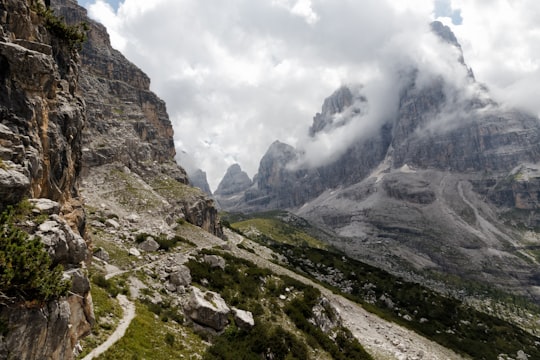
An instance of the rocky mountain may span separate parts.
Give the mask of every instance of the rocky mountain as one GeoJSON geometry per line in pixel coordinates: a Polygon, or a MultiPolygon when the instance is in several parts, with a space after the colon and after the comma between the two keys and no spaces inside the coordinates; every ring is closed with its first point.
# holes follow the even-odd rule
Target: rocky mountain
{"type": "MultiPolygon", "coordinates": [[[[540,159],[540,127],[538,118],[517,109],[510,109],[493,101],[485,87],[475,81],[472,71],[466,65],[457,40],[448,27],[434,22],[432,29],[444,43],[456,49],[458,66],[464,67],[466,78],[461,85],[452,84],[440,77],[420,80],[420,71],[414,70],[401,73],[403,85],[396,114],[393,118],[382,120],[377,131],[367,138],[360,136],[343,154],[323,165],[312,167],[294,166],[304,153],[285,144],[274,143],[263,157],[253,187],[229,196],[233,201],[225,210],[248,212],[285,208],[335,233],[335,239],[332,244],[361,259],[401,274],[419,273],[428,277],[434,274],[445,277],[456,275],[470,281],[495,283],[508,291],[517,291],[538,300],[540,296],[538,259],[534,250],[540,241],[533,229],[537,226],[537,164],[540,159]]],[[[362,119],[363,104],[370,101],[362,95],[361,89],[343,87],[323,102],[322,112],[316,115],[309,132],[312,137],[362,119]]]]}
{"type": "Polygon", "coordinates": [[[138,227],[142,230],[154,230],[166,234],[170,226],[182,222],[192,223],[217,236],[223,236],[214,202],[201,191],[190,186],[185,171],[174,162],[173,131],[163,101],[149,90],[150,80],[144,73],[111,47],[105,28],[87,18],[86,11],[73,0],[43,1],[1,0],[0,8],[0,201],[2,241],[0,247],[0,359],[72,359],[80,350],[80,340],[91,332],[94,316],[87,266],[91,257],[92,244],[87,215],[88,208],[93,213],[98,209],[114,215],[119,222],[131,215],[130,222],[143,218],[138,227]],[[43,257],[42,246],[48,255],[43,257]]]}
{"type": "MultiPolygon", "coordinates": [[[[17,269],[17,256],[10,255],[9,248],[4,248],[0,267],[2,274],[2,289],[0,293],[0,359],[72,359],[74,349],[80,338],[89,333],[94,320],[90,287],[85,268],[88,252],[85,216],[78,187],[82,153],[82,130],[86,122],[86,109],[84,100],[77,91],[79,71],[77,48],[83,36],[80,28],[65,26],[39,2],[2,0],[0,6],[0,206],[4,212],[10,204],[15,207],[13,216],[3,217],[2,231],[12,234],[12,238],[2,237],[2,247],[8,242],[37,236],[50,256],[53,265],[63,265],[63,277],[72,281],[70,291],[62,296],[47,295],[47,284],[34,283],[25,289],[33,274],[21,272],[12,276],[7,268],[17,269]]],[[[27,269],[47,263],[38,258],[29,256],[31,249],[24,261],[27,269]]]]}
{"type": "Polygon", "coordinates": [[[116,204],[119,196],[123,198],[123,209],[115,209],[128,217],[136,207],[145,208],[152,216],[170,223],[182,218],[218,236],[223,235],[214,202],[205,193],[190,186],[186,172],[174,161],[175,153],[172,126],[167,113],[165,103],[150,91],[150,78],[111,46],[109,37],[104,26],[87,18],[85,9],[72,0],[55,0],[52,7],[71,24],[83,22],[88,24],[88,40],[82,45],[81,58],[80,90],[87,104],[87,115],[88,121],[83,133],[82,172],[85,188],[100,188],[99,193],[85,191],[86,198],[95,197],[96,202],[104,204],[105,199],[116,204]],[[134,189],[125,189],[125,181],[137,182],[134,189]],[[156,201],[151,204],[144,196],[149,191],[156,201]],[[116,176],[117,172],[124,173],[123,179],[116,176]]]}

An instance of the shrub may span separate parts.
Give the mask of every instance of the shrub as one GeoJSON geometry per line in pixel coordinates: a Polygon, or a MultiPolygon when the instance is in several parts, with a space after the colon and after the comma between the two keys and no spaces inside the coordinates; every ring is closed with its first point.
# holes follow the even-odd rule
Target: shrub
{"type": "Polygon", "coordinates": [[[14,212],[13,206],[0,214],[0,294],[12,300],[36,301],[45,302],[66,295],[71,286],[71,282],[63,279],[63,267],[59,265],[53,267],[51,258],[45,250],[39,238],[29,239],[28,234],[16,227],[13,222],[14,212]]]}
{"type": "Polygon", "coordinates": [[[41,4],[36,2],[33,7],[36,12],[43,18],[45,26],[50,33],[68,45],[71,50],[82,50],[82,45],[87,39],[86,33],[89,29],[88,24],[84,22],[74,25],[68,25],[63,18],[56,15],[54,13],[51,9],[43,7],[41,4]]]}

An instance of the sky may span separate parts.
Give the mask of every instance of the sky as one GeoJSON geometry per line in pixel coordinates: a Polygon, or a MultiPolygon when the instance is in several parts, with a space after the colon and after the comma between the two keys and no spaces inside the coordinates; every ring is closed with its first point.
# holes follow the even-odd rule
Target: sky
{"type": "Polygon", "coordinates": [[[151,89],[164,99],[175,131],[175,143],[180,164],[187,168],[199,167],[206,172],[213,191],[230,165],[238,162],[251,178],[257,171],[260,160],[272,142],[279,140],[304,150],[309,165],[324,163],[362,136],[368,137],[380,120],[390,118],[397,107],[400,73],[413,67],[421,69],[425,77],[443,76],[458,87],[469,86],[464,69],[456,64],[456,50],[443,45],[429,31],[429,23],[436,19],[451,27],[461,45],[466,62],[473,70],[477,80],[486,85],[496,101],[523,108],[535,114],[540,114],[540,39],[540,2],[532,0],[362,0],[98,0],[78,0],[89,12],[89,16],[105,25],[110,33],[112,44],[152,78],[151,89]],[[344,84],[353,85],[357,92],[368,99],[368,105],[358,121],[333,132],[321,134],[315,139],[308,138],[308,129],[326,97],[344,84]]]}

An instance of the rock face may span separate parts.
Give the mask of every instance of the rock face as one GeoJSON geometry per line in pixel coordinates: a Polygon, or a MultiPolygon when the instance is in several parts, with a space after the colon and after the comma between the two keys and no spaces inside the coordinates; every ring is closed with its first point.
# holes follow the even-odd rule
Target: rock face
{"type": "Polygon", "coordinates": [[[199,187],[202,191],[208,195],[212,195],[212,193],[209,185],[208,182],[206,173],[200,169],[198,169],[192,173],[188,174],[190,183],[195,187],[199,187]]]}
{"type": "Polygon", "coordinates": [[[167,113],[165,103],[150,91],[150,78],[111,46],[108,34],[103,26],[87,18],[86,10],[72,0],[55,0],[52,6],[70,23],[86,22],[89,26],[88,39],[84,44],[81,53],[81,62],[80,87],[82,95],[88,105],[86,114],[88,121],[83,133],[82,168],[83,177],[86,182],[100,183],[102,188],[107,186],[105,179],[111,172],[119,170],[145,183],[148,190],[153,189],[164,198],[160,209],[154,208],[162,218],[174,216],[180,217],[218,236],[222,237],[222,231],[214,202],[200,190],[171,191],[189,186],[187,174],[174,160],[175,154],[172,126],[167,113]],[[189,197],[182,196],[189,191],[189,197]]]}
{"type": "Polygon", "coordinates": [[[85,237],[85,216],[80,199],[77,185],[82,155],[82,131],[85,120],[85,103],[77,91],[79,70],[77,53],[62,34],[51,32],[39,12],[37,2],[31,7],[27,1],[0,0],[0,159],[0,208],[4,209],[7,205],[19,203],[23,198],[29,198],[33,208],[32,215],[48,219],[39,225],[26,221],[24,229],[32,236],[39,236],[54,262],[64,265],[65,276],[72,279],[72,295],[35,307],[27,307],[23,304],[0,304],[0,320],[7,332],[0,337],[0,359],[73,359],[73,350],[79,339],[89,332],[94,319],[88,280],[83,269],[88,253],[85,237]]]}
{"type": "MultiPolygon", "coordinates": [[[[323,166],[298,168],[292,165],[302,156],[301,152],[285,144],[274,142],[261,160],[258,173],[249,189],[228,196],[234,200],[223,208],[230,211],[257,211],[280,208],[287,208],[335,233],[334,245],[359,258],[405,276],[427,270],[445,274],[455,274],[480,282],[488,281],[539,299],[537,272],[538,263],[533,251],[538,241],[525,238],[525,234],[514,226],[520,223],[530,228],[539,226],[538,203],[540,148],[540,127],[538,118],[521,111],[500,105],[491,100],[486,89],[475,82],[472,72],[465,64],[460,47],[450,29],[436,22],[431,28],[447,45],[456,48],[456,66],[464,70],[463,89],[444,81],[442,77],[431,77],[429,81],[420,80],[418,70],[402,74],[403,85],[395,117],[382,122],[370,138],[360,136],[344,153],[323,166]]],[[[312,137],[348,124],[364,111],[368,99],[361,96],[361,88],[340,88],[324,102],[322,112],[316,115],[309,131],[312,137]]]]}

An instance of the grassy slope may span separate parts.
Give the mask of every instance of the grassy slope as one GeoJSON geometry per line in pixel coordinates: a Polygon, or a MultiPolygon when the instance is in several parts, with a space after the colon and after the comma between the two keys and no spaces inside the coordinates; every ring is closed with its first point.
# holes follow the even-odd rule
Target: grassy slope
{"type": "Polygon", "coordinates": [[[294,239],[302,238],[302,229],[289,229],[293,226],[282,221],[283,215],[266,213],[260,218],[241,219],[231,224],[232,228],[249,236],[254,240],[261,242],[285,256],[292,268],[319,280],[323,283],[332,284],[335,291],[340,291],[353,300],[363,304],[366,308],[387,319],[394,321],[460,353],[469,355],[477,359],[496,359],[499,354],[515,355],[521,349],[534,358],[540,358],[539,338],[510,323],[476,310],[455,299],[443,296],[418,284],[407,282],[386,272],[347,257],[338,252],[314,248],[287,238],[287,233],[294,234],[294,239]],[[339,284],[340,290],[335,285],[339,284]]]}

